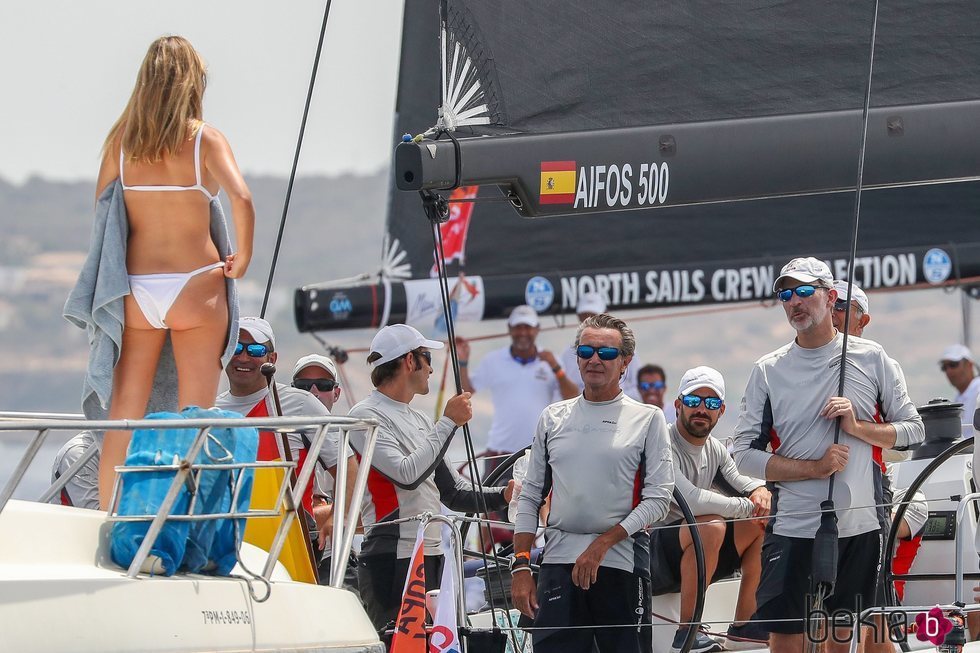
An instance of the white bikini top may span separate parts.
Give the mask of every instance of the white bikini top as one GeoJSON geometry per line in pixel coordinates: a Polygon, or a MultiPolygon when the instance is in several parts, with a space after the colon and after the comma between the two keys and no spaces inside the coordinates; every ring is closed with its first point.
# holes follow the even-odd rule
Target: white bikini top
{"type": "Polygon", "coordinates": [[[122,148],[120,148],[119,174],[120,181],[124,190],[139,191],[186,191],[197,190],[204,194],[210,201],[216,198],[202,183],[201,177],[200,160],[200,148],[204,125],[202,124],[195,139],[194,152],[194,159],[196,180],[196,184],[191,186],[163,185],[141,185],[127,186],[124,181],[123,172],[124,154],[122,148]]]}

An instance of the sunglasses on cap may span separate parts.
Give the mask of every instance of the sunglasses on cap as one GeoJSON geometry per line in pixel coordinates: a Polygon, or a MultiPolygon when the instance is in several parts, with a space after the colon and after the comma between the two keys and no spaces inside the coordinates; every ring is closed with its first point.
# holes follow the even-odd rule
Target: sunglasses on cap
{"type": "Polygon", "coordinates": [[[247,352],[248,356],[258,358],[267,356],[270,350],[268,345],[257,343],[247,343],[238,342],[235,349],[234,355],[240,355],[243,351],[247,352]]]}
{"type": "Polygon", "coordinates": [[[595,347],[587,345],[579,345],[576,350],[577,357],[587,360],[590,359],[597,353],[600,360],[608,361],[616,359],[620,354],[620,349],[615,347],[595,347]]]}
{"type": "Polygon", "coordinates": [[[957,361],[944,361],[940,363],[940,369],[945,372],[948,369],[954,369],[960,366],[963,360],[959,360],[957,361]]]}
{"type": "Polygon", "coordinates": [[[719,410],[723,404],[723,400],[717,397],[704,397],[706,398],[691,394],[681,395],[681,400],[684,406],[691,408],[698,408],[703,402],[706,409],[714,411],[715,410],[719,410]]]}
{"type": "Polygon", "coordinates": [[[331,379],[321,378],[315,379],[293,379],[292,386],[299,389],[310,392],[314,386],[319,392],[328,392],[333,390],[337,387],[339,387],[339,383],[331,379]]]}
{"type": "Polygon", "coordinates": [[[640,390],[645,392],[651,390],[660,390],[665,388],[665,384],[664,381],[654,381],[650,382],[645,381],[637,383],[640,390]]]}
{"type": "Polygon", "coordinates": [[[802,298],[806,298],[812,296],[820,286],[808,285],[802,285],[789,289],[783,289],[776,292],[777,297],[783,302],[787,302],[790,301],[794,294],[802,298]]]}

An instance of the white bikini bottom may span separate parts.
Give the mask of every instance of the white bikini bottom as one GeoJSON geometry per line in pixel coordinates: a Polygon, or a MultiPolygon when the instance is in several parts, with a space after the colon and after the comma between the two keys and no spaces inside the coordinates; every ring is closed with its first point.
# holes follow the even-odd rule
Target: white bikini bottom
{"type": "Polygon", "coordinates": [[[186,273],[172,273],[137,275],[128,275],[131,293],[147,320],[155,329],[169,329],[165,322],[165,317],[188,281],[196,275],[216,269],[224,267],[224,263],[216,262],[186,273]]]}

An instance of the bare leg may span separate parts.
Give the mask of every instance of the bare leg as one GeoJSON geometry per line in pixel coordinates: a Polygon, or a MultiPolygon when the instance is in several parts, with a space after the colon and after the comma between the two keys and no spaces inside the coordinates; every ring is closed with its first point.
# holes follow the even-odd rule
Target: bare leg
{"type": "Polygon", "coordinates": [[[741,579],[735,614],[735,624],[740,625],[749,620],[756,610],[756,591],[758,587],[761,575],[761,551],[764,533],[764,528],[760,526],[761,522],[753,521],[740,521],[733,524],[735,545],[741,560],[741,579]]]}
{"type": "Polygon", "coordinates": [[[193,405],[208,408],[214,405],[221,373],[220,358],[225,346],[228,332],[228,313],[223,272],[220,268],[194,277],[186,285],[168,313],[166,320],[171,329],[171,336],[178,377],[178,400],[180,409],[193,405]]]}
{"type": "MultiPolygon", "coordinates": [[[[685,624],[692,620],[697,596],[697,568],[692,536],[688,526],[680,526],[679,543],[682,551],[681,566],[681,586],[680,621],[685,624]]],[[[707,583],[710,583],[717,566],[719,554],[725,535],[726,525],[719,515],[704,515],[696,518],[704,552],[707,583]]]]}
{"type": "Polygon", "coordinates": [[[804,633],[795,634],[771,633],[769,640],[769,646],[771,653],[802,653],[804,649],[804,633]]]}
{"type": "MultiPolygon", "coordinates": [[[[155,373],[167,332],[154,328],[149,325],[135,301],[128,295],[124,300],[125,322],[120,357],[113,371],[113,389],[109,415],[110,419],[138,419],[144,416],[151,391],[155,373]]],[[[106,431],[99,465],[99,487],[100,507],[107,510],[115,478],[115,467],[124,463],[131,435],[130,431],[106,431]]]]}
{"type": "MultiPolygon", "coordinates": [[[[851,641],[854,635],[853,627],[845,629],[843,628],[838,628],[836,634],[836,639],[842,641],[834,641],[834,638],[828,639],[825,646],[826,653],[849,653],[851,641]]],[[[866,643],[872,635],[871,627],[862,627],[857,651],[860,653],[864,651],[866,643]]]]}

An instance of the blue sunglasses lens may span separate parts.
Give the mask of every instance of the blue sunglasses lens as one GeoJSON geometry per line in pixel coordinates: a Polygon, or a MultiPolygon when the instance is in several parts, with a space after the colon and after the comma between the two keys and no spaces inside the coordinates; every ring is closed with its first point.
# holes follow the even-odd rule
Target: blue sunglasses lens
{"type": "Polygon", "coordinates": [[[659,390],[665,388],[665,383],[662,381],[655,381],[651,382],[639,382],[638,386],[641,391],[648,391],[652,389],[659,390]]]}
{"type": "Polygon", "coordinates": [[[817,288],[812,285],[802,285],[795,288],[789,289],[784,289],[777,292],[778,298],[783,302],[789,302],[794,293],[799,297],[804,298],[812,296],[815,292],[817,288]]]}
{"type": "Polygon", "coordinates": [[[241,342],[238,342],[235,349],[235,355],[239,355],[245,350],[250,357],[263,357],[267,355],[269,350],[267,346],[263,344],[255,343],[245,344],[241,342]]]}
{"type": "Polygon", "coordinates": [[[700,406],[703,400],[706,409],[711,410],[719,410],[724,401],[717,397],[711,397],[703,398],[699,396],[690,394],[681,396],[682,403],[689,408],[696,408],[700,406]]]}
{"type": "Polygon", "coordinates": [[[620,354],[620,349],[613,347],[601,347],[597,348],[587,345],[579,345],[576,351],[578,357],[587,360],[597,353],[600,360],[608,361],[617,358],[620,354]]]}

